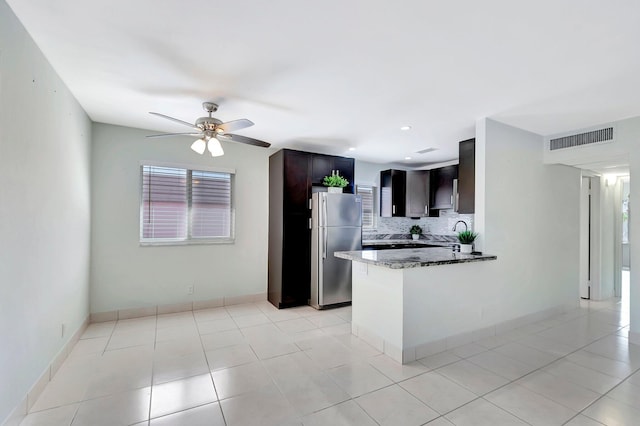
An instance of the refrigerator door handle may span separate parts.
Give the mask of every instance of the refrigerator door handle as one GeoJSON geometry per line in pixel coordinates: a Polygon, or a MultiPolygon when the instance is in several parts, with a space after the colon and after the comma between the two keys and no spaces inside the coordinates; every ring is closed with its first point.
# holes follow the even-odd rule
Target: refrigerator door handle
{"type": "Polygon", "coordinates": [[[319,225],[323,226],[323,259],[327,259],[327,241],[328,237],[327,220],[328,213],[327,209],[327,205],[326,198],[323,197],[322,202],[323,200],[323,217],[320,222],[321,222],[319,225]]]}
{"type": "Polygon", "coordinates": [[[327,257],[327,247],[328,233],[328,229],[325,225],[325,227],[323,227],[323,259],[326,259],[327,257]]]}

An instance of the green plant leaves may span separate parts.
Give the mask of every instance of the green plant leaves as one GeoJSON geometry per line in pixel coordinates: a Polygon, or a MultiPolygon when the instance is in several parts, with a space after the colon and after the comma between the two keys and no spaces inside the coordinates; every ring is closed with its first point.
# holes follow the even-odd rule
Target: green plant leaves
{"type": "Polygon", "coordinates": [[[463,231],[458,233],[458,239],[461,244],[472,244],[476,238],[477,238],[478,234],[468,230],[467,231],[463,231]]]}
{"type": "Polygon", "coordinates": [[[334,172],[329,176],[325,176],[323,180],[323,186],[344,188],[345,187],[349,184],[348,180],[341,176],[340,176],[338,172],[334,172]]]}

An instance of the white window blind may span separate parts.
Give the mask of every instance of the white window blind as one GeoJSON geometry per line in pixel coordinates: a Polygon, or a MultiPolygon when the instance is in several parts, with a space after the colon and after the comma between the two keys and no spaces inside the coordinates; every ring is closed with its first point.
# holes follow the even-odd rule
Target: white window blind
{"type": "Polygon", "coordinates": [[[375,187],[369,186],[358,185],[356,188],[356,194],[361,195],[362,201],[362,225],[363,229],[370,229],[375,227],[374,216],[375,212],[374,203],[375,195],[374,197],[375,187]]]}
{"type": "Polygon", "coordinates": [[[194,240],[221,239],[231,239],[233,235],[233,216],[231,191],[232,181],[230,173],[195,170],[180,168],[143,165],[141,169],[141,242],[170,242],[175,241],[186,242],[194,240]]]}

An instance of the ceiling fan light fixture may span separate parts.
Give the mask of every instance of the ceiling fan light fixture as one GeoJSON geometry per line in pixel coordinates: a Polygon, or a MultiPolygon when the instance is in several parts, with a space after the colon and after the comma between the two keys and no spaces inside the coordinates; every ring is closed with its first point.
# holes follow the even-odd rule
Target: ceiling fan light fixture
{"type": "Polygon", "coordinates": [[[221,156],[225,154],[222,147],[219,141],[215,138],[211,138],[208,142],[208,149],[212,156],[213,157],[221,156]]]}
{"type": "Polygon", "coordinates": [[[191,144],[191,149],[197,153],[202,155],[204,152],[207,146],[206,141],[203,139],[197,139],[199,140],[194,141],[192,145],[191,144]]]}

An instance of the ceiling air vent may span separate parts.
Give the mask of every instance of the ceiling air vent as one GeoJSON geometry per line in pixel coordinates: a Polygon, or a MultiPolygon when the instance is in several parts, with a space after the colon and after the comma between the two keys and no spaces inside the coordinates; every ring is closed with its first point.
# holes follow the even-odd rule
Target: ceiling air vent
{"type": "Polygon", "coordinates": [[[550,139],[549,144],[550,150],[555,150],[568,148],[586,145],[596,143],[609,142],[613,141],[613,126],[596,130],[573,135],[565,136],[553,139],[550,139]]]}
{"type": "Polygon", "coordinates": [[[438,148],[430,147],[416,152],[418,154],[424,154],[438,150],[436,149],[438,148]]]}

